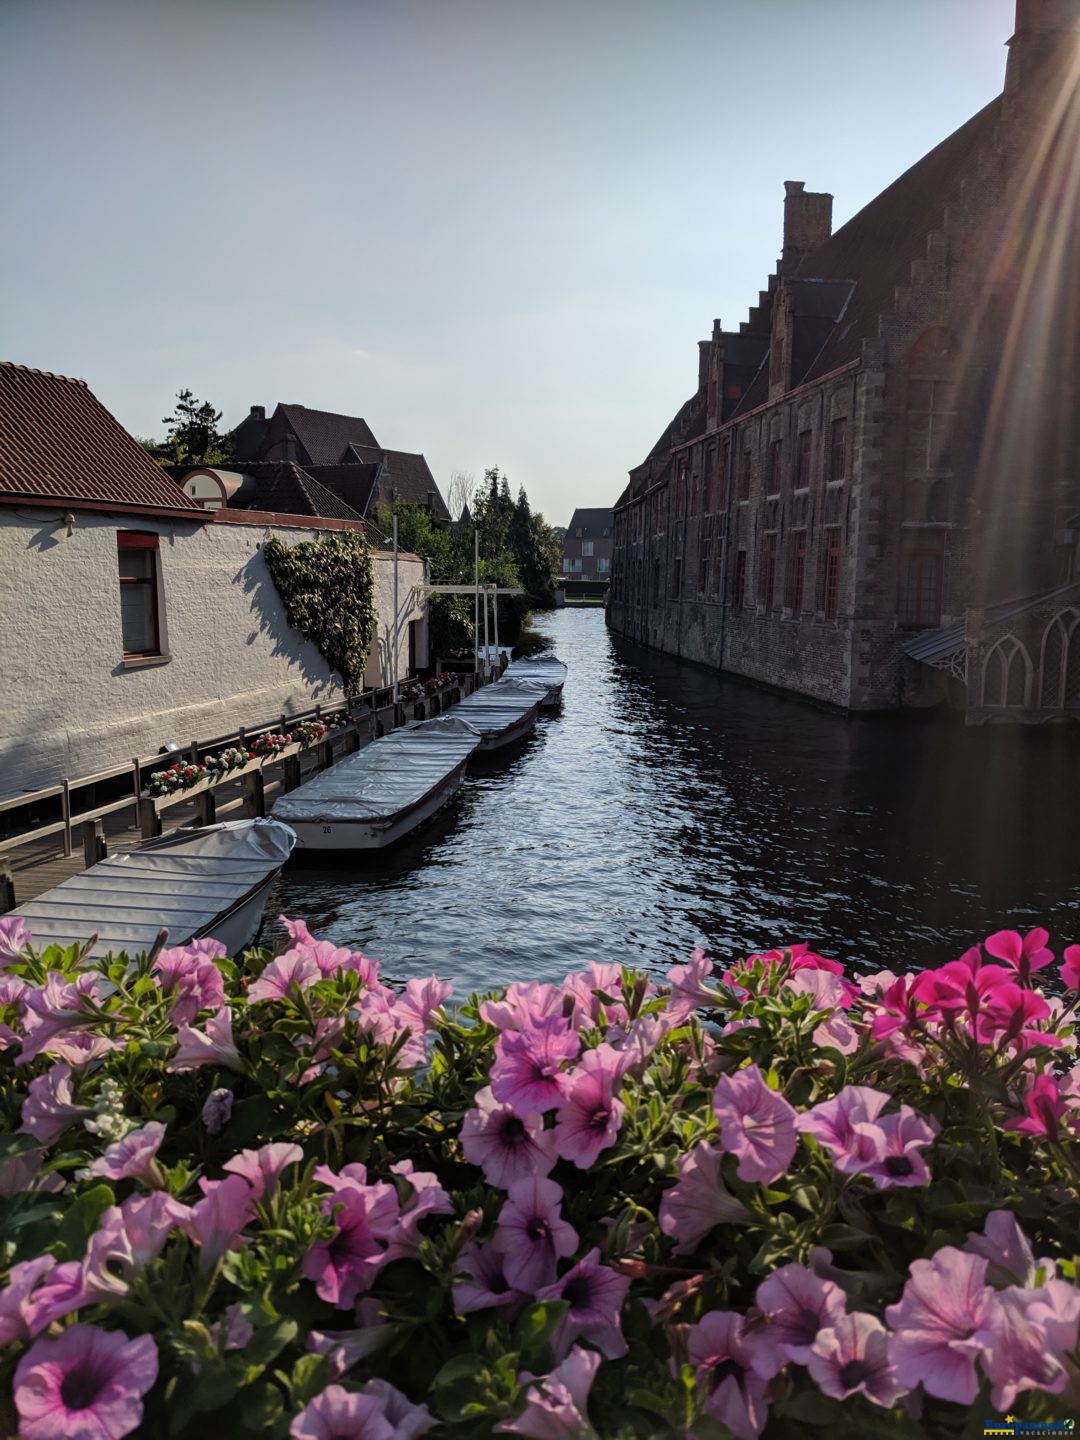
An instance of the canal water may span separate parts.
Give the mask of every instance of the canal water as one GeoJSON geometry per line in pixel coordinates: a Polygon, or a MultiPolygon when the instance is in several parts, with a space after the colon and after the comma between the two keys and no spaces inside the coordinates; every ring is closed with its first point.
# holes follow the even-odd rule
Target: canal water
{"type": "MultiPolygon", "coordinates": [[[[906,969],[951,958],[994,929],[1044,923],[1056,947],[1080,940],[1080,733],[1075,728],[967,730],[952,718],[889,716],[852,719],[646,651],[608,634],[600,608],[565,610],[536,618],[535,629],[569,667],[563,703],[509,759],[469,775],[457,799],[418,839],[382,857],[334,868],[290,865],[267,909],[306,919],[315,934],[375,955],[393,980],[437,971],[461,992],[527,978],[555,979],[595,958],[662,971],[700,945],[721,959],[800,939],[849,964],[906,969]]],[[[271,920],[263,937],[283,933],[271,920]]]]}

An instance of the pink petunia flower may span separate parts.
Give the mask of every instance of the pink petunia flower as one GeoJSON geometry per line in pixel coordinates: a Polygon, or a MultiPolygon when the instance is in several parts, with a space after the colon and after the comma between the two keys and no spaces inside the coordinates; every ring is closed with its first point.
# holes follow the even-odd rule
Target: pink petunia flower
{"type": "Polygon", "coordinates": [[[31,944],[32,935],[21,916],[8,915],[0,918],[0,967],[17,962],[26,948],[31,944]]]}
{"type": "Polygon", "coordinates": [[[306,948],[289,950],[268,964],[247,992],[248,1004],[254,1004],[266,1000],[279,1001],[287,999],[295,992],[305,991],[324,977],[314,956],[306,948]]]}
{"type": "Polygon", "coordinates": [[[565,1098],[557,1110],[554,1137],[555,1150],[559,1157],[571,1161],[578,1169],[589,1169],[601,1152],[615,1143],[627,1107],[614,1093],[621,1080],[624,1059],[608,1045],[602,1044],[586,1052],[571,1076],[565,1098]]]}
{"type": "Polygon", "coordinates": [[[310,940],[299,948],[314,959],[322,978],[333,978],[343,972],[355,972],[364,986],[373,987],[378,983],[380,964],[361,952],[335,946],[329,942],[310,940]]]}
{"type": "Polygon", "coordinates": [[[448,1215],[454,1212],[453,1201],[435,1173],[415,1170],[412,1161],[405,1159],[389,1166],[392,1173],[405,1179],[411,1189],[411,1195],[401,1201],[399,1188],[400,1218],[390,1241],[388,1259],[417,1255],[423,1235],[420,1228],[421,1220],[430,1215],[448,1215]]]}
{"type": "Polygon", "coordinates": [[[837,1324],[846,1312],[846,1296],[839,1286],[797,1263],[790,1263],[776,1269],[758,1287],[754,1300],[762,1315],[762,1323],[751,1332],[744,1332],[744,1339],[752,1370],[766,1380],[779,1373],[789,1362],[804,1365],[808,1363],[812,1346],[819,1332],[837,1324]]]}
{"type": "Polygon", "coordinates": [[[11,1266],[7,1285],[0,1292],[0,1347],[16,1340],[24,1341],[33,1335],[28,1322],[28,1308],[31,1295],[40,1280],[56,1266],[55,1256],[43,1255],[11,1266]]]}
{"type": "Polygon", "coordinates": [[[211,1091],[202,1108],[201,1117],[208,1134],[217,1135],[224,1129],[230,1119],[234,1102],[233,1092],[227,1088],[221,1087],[211,1091]]]}
{"type": "Polygon", "coordinates": [[[797,1117],[796,1124],[801,1133],[811,1135],[831,1156],[834,1166],[843,1173],[858,1174],[877,1156],[879,1143],[874,1124],[890,1098],[886,1093],[862,1086],[847,1086],[830,1100],[816,1105],[797,1117]]]}
{"type": "Polygon", "coordinates": [[[317,943],[311,933],[305,921],[301,920],[293,920],[280,913],[278,919],[296,946],[305,945],[313,945],[317,943]]]}
{"type": "Polygon", "coordinates": [[[327,1355],[331,1380],[337,1380],[361,1360],[372,1354],[381,1347],[385,1340],[384,1328],[387,1322],[378,1301],[368,1299],[360,1302],[356,1308],[356,1317],[361,1327],[343,1331],[310,1331],[305,1347],[308,1352],[327,1355]]]}
{"type": "MultiPolygon", "coordinates": [[[[601,1358],[598,1352],[575,1347],[567,1358],[546,1376],[528,1386],[524,1411],[514,1419],[503,1421],[492,1427],[496,1433],[510,1433],[530,1437],[534,1440],[573,1440],[595,1434],[588,1415],[588,1398],[601,1358]]],[[[532,1376],[521,1376],[522,1380],[533,1380],[532,1376]]]]}
{"type": "Polygon", "coordinates": [[[727,1003],[718,988],[719,978],[709,983],[714,970],[714,963],[700,947],[692,952],[690,962],[686,965],[676,966],[669,970],[666,977],[670,985],[667,1009],[668,1014],[681,1024],[695,1010],[703,1008],[717,1008],[727,1003]]]}
{"type": "MultiPolygon", "coordinates": [[[[386,1263],[388,1244],[401,1215],[396,1188],[382,1181],[371,1184],[346,1178],[324,1202],[324,1212],[334,1218],[336,1231],[331,1239],[314,1245],[303,1260],[302,1273],[315,1283],[317,1295],[342,1310],[352,1306],[358,1296],[368,1289],[382,1265],[386,1263]]],[[[321,1179],[318,1169],[314,1178],[321,1179]]],[[[349,1166],[346,1170],[361,1168],[349,1166]]]]}
{"type": "Polygon", "coordinates": [[[922,1186],[929,1183],[930,1173],[920,1150],[932,1143],[940,1129],[938,1121],[921,1116],[909,1106],[901,1105],[898,1112],[880,1116],[876,1122],[858,1127],[862,1135],[880,1135],[879,1152],[862,1167],[877,1189],[922,1186]]]}
{"type": "Polygon", "coordinates": [[[137,1431],[143,1416],[142,1398],[158,1378],[158,1351],[153,1337],[144,1334],[131,1341],[123,1331],[105,1331],[89,1325],[73,1324],[55,1339],[39,1339],[17,1364],[14,1380],[14,1400],[20,1419],[20,1434],[23,1440],[116,1440],[137,1431]]]}
{"type": "Polygon", "coordinates": [[[796,1112],[781,1096],[769,1088],[759,1068],[752,1064],[730,1076],[722,1075],[715,1086],[712,1104],[720,1123],[721,1144],[724,1150],[737,1156],[739,1160],[737,1172],[741,1180],[770,1183],[786,1173],[797,1148],[796,1112]]]}
{"type": "Polygon", "coordinates": [[[232,1016],[229,1008],[224,1006],[217,1013],[207,1018],[204,1031],[188,1026],[181,1026],[177,1031],[178,1050],[166,1067],[169,1072],[178,1072],[210,1065],[223,1067],[243,1074],[244,1063],[233,1041],[232,1016]]]}
{"type": "Polygon", "coordinates": [[[26,1302],[22,1313],[31,1337],[45,1330],[56,1320],[63,1319],[91,1301],[92,1297],[85,1284],[83,1261],[68,1261],[56,1265],[50,1269],[26,1302]]]}
{"type": "Polygon", "coordinates": [[[1061,1394],[1075,1372],[1068,1359],[1076,1346],[1080,1329],[1080,1289],[1054,1278],[1039,1288],[1029,1289],[1009,1287],[996,1296],[982,1328],[974,1337],[984,1348],[981,1363],[993,1385],[991,1399],[995,1408],[1002,1412],[1012,1409],[1020,1392],[1034,1389],[1049,1394],[1061,1394]]]}
{"type": "Polygon", "coordinates": [[[570,1087],[570,1076],[562,1069],[564,1062],[575,1059],[580,1049],[580,1038],[560,1019],[545,1021],[542,1027],[530,1026],[521,1030],[503,1030],[495,1044],[495,1057],[490,1069],[491,1090],[496,1100],[507,1104],[519,1115],[549,1111],[561,1104],[570,1087]]]}
{"type": "Polygon", "coordinates": [[[552,1333],[551,1346],[556,1360],[564,1359],[579,1336],[585,1339],[609,1359],[616,1359],[626,1354],[628,1347],[621,1330],[620,1313],[632,1277],[620,1275],[600,1262],[598,1247],[593,1247],[554,1284],[537,1291],[536,1301],[565,1300],[569,1306],[552,1333]]]}
{"type": "Polygon", "coordinates": [[[1063,1124],[1068,1124],[1071,1118],[1058,1086],[1051,1075],[1044,1073],[1038,1075],[1024,1099],[1025,1115],[1006,1121],[1003,1128],[1032,1136],[1055,1141],[1059,1138],[1063,1124]]]}
{"type": "Polygon", "coordinates": [[[476,1091],[474,1107],[467,1112],[462,1123],[460,1135],[462,1150],[469,1163],[480,1167],[488,1184],[505,1190],[518,1179],[547,1175],[554,1166],[556,1157],[551,1132],[543,1129],[543,1117],[537,1110],[520,1115],[508,1104],[495,1101],[491,1086],[476,1091]]]}
{"type": "Polygon", "coordinates": [[[740,1222],[749,1218],[749,1211],[726,1189],[721,1172],[723,1152],[706,1142],[701,1142],[678,1162],[676,1184],[663,1192],[659,1209],[659,1226],[664,1234],[677,1241],[674,1255],[692,1253],[703,1239],[719,1224],[740,1222]]]}
{"type": "Polygon", "coordinates": [[[384,1379],[374,1377],[364,1384],[359,1393],[377,1398],[383,1406],[385,1416],[392,1428],[394,1440],[417,1440],[435,1425],[436,1421],[426,1405],[412,1403],[405,1394],[384,1379]]]}
{"type": "Polygon", "coordinates": [[[181,1221],[181,1228],[200,1248],[200,1269],[210,1270],[230,1251],[238,1248],[243,1242],[242,1230],[254,1214],[251,1186],[239,1175],[230,1175],[226,1179],[215,1182],[203,1182],[204,1196],[181,1221]]]}
{"type": "Polygon", "coordinates": [[[45,1074],[37,1077],[29,1083],[27,1097],[22,1106],[20,1132],[31,1134],[44,1146],[50,1146],[73,1124],[93,1112],[89,1108],[74,1103],[71,1066],[55,1062],[45,1074]]]}
{"type": "Polygon", "coordinates": [[[161,1188],[165,1182],[155,1157],[165,1136],[166,1126],[159,1122],[149,1122],[143,1126],[130,1131],[120,1140],[108,1146],[103,1156],[94,1160],[88,1168],[89,1175],[109,1180],[137,1179],[149,1188],[161,1188]]]}
{"type": "Polygon", "coordinates": [[[82,1279],[87,1295],[99,1299],[122,1298],[128,1294],[130,1279],[159,1256],[173,1230],[190,1217],[190,1209],[163,1191],[156,1191],[150,1196],[130,1196],[120,1207],[112,1206],[107,1208],[89,1242],[82,1266],[82,1279]]]}
{"type": "Polygon", "coordinates": [[[452,985],[433,975],[424,979],[411,979],[406,982],[404,993],[398,997],[394,1009],[416,1034],[421,1034],[431,1028],[435,1016],[452,994],[452,985]]]}
{"type": "Polygon", "coordinates": [[[499,1215],[497,1229],[491,1243],[503,1255],[506,1278],[514,1288],[533,1293],[556,1280],[556,1261],[573,1253],[577,1245],[577,1234],[561,1215],[562,1188],[553,1180],[532,1177],[512,1183],[499,1215]]]}
{"type": "Polygon", "coordinates": [[[349,1391],[338,1385],[331,1385],[307,1405],[292,1421],[289,1433],[292,1440],[394,1440],[395,1431],[386,1416],[384,1405],[377,1395],[349,1391]]]}
{"type": "Polygon", "coordinates": [[[932,1258],[913,1260],[900,1302],[886,1308],[885,1317],[893,1331],[892,1354],[899,1381],[910,1389],[922,1384],[929,1395],[970,1406],[979,1390],[975,1361],[985,1347],[977,1337],[988,1321],[995,1293],[985,1282],[987,1262],[982,1258],[945,1245],[932,1258]]]}
{"type": "Polygon", "coordinates": [[[253,1201],[271,1200],[275,1195],[280,1177],[286,1168],[303,1160],[303,1152],[300,1146],[284,1142],[275,1142],[256,1149],[245,1149],[224,1164],[223,1169],[228,1172],[242,1176],[250,1184],[253,1201]]]}
{"type": "Polygon", "coordinates": [[[1023,985],[1029,983],[1032,973],[1051,964],[1055,958],[1047,946],[1049,934],[1045,929],[1035,928],[1022,937],[1017,931],[998,931],[985,939],[984,946],[988,953],[1004,962],[1017,973],[1023,985]]]}
{"type": "Polygon", "coordinates": [[[226,947],[218,941],[208,938],[193,940],[184,946],[163,950],[153,964],[152,973],[164,992],[174,997],[167,1016],[175,1025],[188,1024],[203,1010],[219,1010],[225,1003],[224,977],[214,960],[227,956],[226,947]]]}
{"type": "Polygon", "coordinates": [[[841,1316],[831,1327],[821,1330],[811,1347],[807,1363],[810,1375],[825,1395],[842,1400],[859,1393],[876,1405],[891,1409],[906,1389],[898,1379],[890,1354],[891,1337],[881,1322],[871,1315],[859,1312],[841,1316]]]}
{"type": "Polygon", "coordinates": [[[528,1299],[526,1292],[515,1289],[506,1277],[504,1255],[492,1244],[481,1246],[474,1242],[465,1246],[460,1255],[452,1294],[455,1313],[462,1316],[476,1311],[517,1305],[528,1299]]]}
{"type": "Polygon", "coordinates": [[[1060,977],[1062,982],[1067,988],[1080,989],[1080,945],[1073,945],[1066,948],[1063,953],[1063,961],[1060,971],[1060,977]]]}
{"type": "MultiPolygon", "coordinates": [[[[570,972],[563,980],[563,992],[573,998],[577,1025],[591,1028],[603,1021],[608,1028],[625,1026],[629,1018],[626,1005],[622,1003],[622,966],[614,962],[598,962],[592,959],[584,971],[570,972]],[[601,1000],[598,991],[611,997],[614,1002],[610,1004],[601,1000]]],[[[656,986],[650,982],[645,988],[643,999],[656,993],[656,986]]]]}
{"type": "Polygon", "coordinates": [[[695,1370],[698,1387],[706,1393],[704,1411],[720,1420],[740,1440],[755,1440],[764,1428],[768,1414],[766,1395],[767,1383],[751,1367],[751,1354],[746,1341],[744,1316],[732,1311],[712,1311],[689,1328],[687,1336],[688,1357],[695,1370]]]}
{"type": "MultiPolygon", "coordinates": [[[[480,1018],[500,1031],[541,1028],[553,1019],[566,1020],[566,996],[561,986],[544,982],[512,982],[507,988],[501,1000],[484,1000],[479,1008],[480,1018]]],[[[575,1008],[571,1000],[570,1010],[575,1008]]]]}
{"type": "MultiPolygon", "coordinates": [[[[970,1231],[963,1250],[983,1257],[988,1263],[986,1279],[998,1289],[1011,1285],[1029,1286],[1034,1283],[1037,1269],[1031,1245],[1012,1212],[998,1209],[987,1214],[982,1235],[970,1231]]],[[[1055,1268],[1049,1260],[1041,1260],[1040,1265],[1051,1277],[1055,1268]]]]}
{"type": "Polygon", "coordinates": [[[43,1053],[52,1051],[58,1038],[69,1032],[94,1024],[94,1017],[87,1005],[101,1001],[103,995],[101,978],[91,973],[80,974],[73,982],[67,982],[58,974],[50,973],[42,986],[30,989],[22,996],[24,1037],[17,1064],[23,1065],[43,1053]]]}

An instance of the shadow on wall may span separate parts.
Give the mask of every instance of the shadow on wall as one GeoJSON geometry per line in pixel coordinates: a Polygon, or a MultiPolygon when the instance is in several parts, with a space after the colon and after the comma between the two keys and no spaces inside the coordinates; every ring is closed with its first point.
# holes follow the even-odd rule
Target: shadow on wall
{"type": "Polygon", "coordinates": [[[241,585],[249,599],[252,616],[258,621],[257,628],[249,633],[245,643],[252,646],[260,635],[267,636],[272,643],[272,655],[276,658],[283,658],[299,669],[302,680],[317,700],[335,689],[336,672],[331,671],[316,647],[288,624],[283,602],[269,574],[260,546],[233,578],[235,583],[241,585]]]}

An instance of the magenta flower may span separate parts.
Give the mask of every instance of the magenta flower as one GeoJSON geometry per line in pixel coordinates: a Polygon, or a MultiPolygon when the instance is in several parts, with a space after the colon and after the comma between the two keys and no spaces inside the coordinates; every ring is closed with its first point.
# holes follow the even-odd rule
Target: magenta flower
{"type": "MultiPolygon", "coordinates": [[[[601,1358],[599,1353],[576,1347],[567,1358],[547,1375],[528,1387],[524,1411],[514,1419],[503,1421],[493,1427],[496,1433],[510,1433],[531,1437],[535,1440],[573,1440],[594,1434],[588,1415],[588,1398],[601,1358]]],[[[522,1375],[521,1380],[534,1378],[522,1375]]]]}
{"type": "MultiPolygon", "coordinates": [[[[987,1280],[998,1289],[1011,1285],[1029,1286],[1034,1283],[1037,1269],[1031,1245],[1011,1211],[999,1210],[987,1213],[982,1236],[970,1231],[963,1250],[983,1257],[988,1263],[987,1280]]],[[[1055,1270],[1051,1262],[1043,1260],[1039,1263],[1050,1276],[1055,1270]]]]}
{"type": "Polygon", "coordinates": [[[497,1230],[491,1243],[503,1255],[506,1278],[514,1288],[533,1293],[556,1280],[556,1260],[570,1256],[577,1246],[577,1234],[561,1216],[562,1189],[555,1181],[534,1177],[513,1182],[499,1215],[497,1230]]]}
{"type": "Polygon", "coordinates": [[[678,1161],[678,1183],[662,1192],[658,1216],[660,1228],[664,1234],[677,1241],[674,1251],[676,1255],[692,1253],[703,1239],[719,1224],[744,1221],[749,1218],[749,1211],[726,1189],[721,1172],[723,1152],[706,1142],[702,1142],[678,1161]]]}
{"type": "Polygon", "coordinates": [[[202,1108],[201,1117],[208,1134],[217,1135],[225,1128],[231,1116],[234,1100],[233,1092],[226,1088],[216,1088],[210,1092],[202,1108]]]}
{"type": "Polygon", "coordinates": [[[530,1026],[521,1030],[503,1030],[495,1044],[495,1057],[490,1070],[491,1089],[496,1100],[507,1104],[519,1115],[549,1111],[561,1104],[570,1087],[570,1077],[562,1069],[564,1062],[576,1058],[580,1048],[580,1038],[560,1019],[546,1020],[542,1027],[530,1026]]]}
{"type": "Polygon", "coordinates": [[[309,988],[324,977],[314,956],[306,949],[293,949],[286,952],[268,964],[248,990],[247,997],[249,1005],[265,1000],[281,1001],[289,998],[292,994],[309,988]]]}
{"type": "Polygon", "coordinates": [[[1063,961],[1060,971],[1060,977],[1062,982],[1067,988],[1080,989],[1080,945],[1072,945],[1065,949],[1063,955],[1063,961]]]}
{"type": "Polygon", "coordinates": [[[862,1086],[847,1086],[832,1099],[817,1105],[797,1117],[796,1125],[800,1132],[810,1135],[828,1151],[836,1168],[846,1174],[860,1173],[877,1157],[880,1146],[880,1131],[874,1123],[890,1098],[886,1093],[862,1086]]]}
{"type": "Polygon", "coordinates": [[[983,1345],[982,1364],[994,1387],[991,1398],[995,1408],[1003,1412],[1012,1409],[1020,1392],[1034,1389],[1050,1394],[1061,1394],[1075,1371],[1068,1360],[1077,1343],[1080,1326],[1080,1290],[1061,1280],[1053,1279],[1036,1289],[1008,1288],[996,1296],[983,1327],[975,1338],[983,1345]]]}
{"type": "Polygon", "coordinates": [[[603,1044],[585,1052],[570,1078],[567,1093],[557,1112],[554,1133],[555,1150],[559,1157],[571,1161],[579,1169],[589,1169],[601,1152],[615,1143],[626,1109],[625,1104],[614,1095],[615,1087],[620,1085],[624,1059],[608,1045],[603,1044]]]}
{"type": "Polygon", "coordinates": [[[161,1188],[165,1181],[155,1158],[166,1131],[166,1126],[158,1122],[149,1122],[144,1126],[130,1131],[120,1140],[108,1146],[103,1156],[94,1160],[88,1168],[89,1175],[109,1180],[137,1179],[149,1188],[161,1188]]]}
{"type": "Polygon", "coordinates": [[[843,1400],[860,1393],[876,1405],[891,1409],[906,1390],[898,1378],[890,1356],[891,1337],[881,1322],[871,1315],[859,1312],[840,1316],[830,1328],[821,1330],[811,1348],[807,1363],[810,1375],[824,1394],[835,1399],[843,1400]]]}
{"type": "Polygon", "coordinates": [[[292,1421],[289,1433],[292,1440],[394,1440],[395,1431],[386,1416],[384,1405],[377,1396],[348,1391],[338,1385],[331,1385],[306,1406],[292,1421]]]}
{"type": "Polygon", "coordinates": [[[780,1095],[770,1089],[758,1067],[752,1064],[729,1076],[720,1076],[715,1087],[712,1104],[720,1123],[721,1144],[724,1150],[738,1157],[737,1176],[745,1181],[759,1181],[768,1184],[785,1174],[794,1156],[797,1145],[796,1112],[780,1095]]]}
{"type": "Polygon", "coordinates": [[[21,1359],[14,1376],[14,1400],[20,1419],[20,1436],[25,1440],[117,1440],[138,1430],[143,1414],[142,1398],[158,1378],[158,1351],[152,1336],[142,1335],[131,1341],[123,1331],[104,1331],[89,1325],[73,1324],[55,1339],[39,1339],[21,1359]]]}
{"type": "Polygon", "coordinates": [[[314,1245],[304,1259],[302,1273],[315,1283],[317,1295],[342,1310],[351,1307],[359,1295],[367,1290],[387,1258],[388,1243],[400,1218],[399,1202],[395,1186],[382,1182],[370,1184],[345,1180],[324,1203],[324,1213],[333,1215],[337,1231],[331,1239],[314,1245]]]}
{"type": "Polygon", "coordinates": [[[1033,972],[1044,968],[1054,961],[1053,953],[1047,948],[1049,934],[1045,929],[1035,928],[1022,937],[1017,931],[999,931],[988,937],[984,943],[986,951],[996,958],[1002,960],[1017,973],[1022,984],[1028,984],[1033,972]]]}
{"type": "Polygon", "coordinates": [[[40,1280],[56,1267],[55,1256],[43,1255],[14,1265],[10,1269],[8,1283],[0,1293],[0,1347],[16,1340],[26,1340],[34,1334],[28,1323],[29,1304],[31,1295],[40,1280]]]}
{"type": "Polygon", "coordinates": [[[230,1251],[238,1248],[243,1242],[242,1230],[254,1214],[251,1189],[246,1180],[236,1174],[219,1181],[203,1181],[204,1196],[181,1221],[181,1228],[200,1248],[200,1269],[210,1270],[230,1251]]]}
{"type": "Polygon", "coordinates": [[[22,1106],[20,1131],[32,1135],[44,1146],[50,1146],[73,1124],[93,1112],[88,1107],[75,1105],[70,1066],[57,1062],[44,1074],[29,1082],[27,1097],[22,1106]]]}
{"type": "Polygon", "coordinates": [[[412,1403],[405,1394],[384,1379],[376,1378],[367,1381],[359,1393],[377,1398],[383,1406],[385,1417],[391,1426],[395,1440],[417,1440],[435,1425],[435,1420],[427,1406],[412,1403]]]}
{"type": "Polygon", "coordinates": [[[224,978],[215,960],[227,955],[226,947],[215,939],[195,939],[182,947],[163,950],[153,964],[152,971],[163,991],[174,998],[167,1017],[175,1024],[189,1024],[201,1010],[219,1010],[225,1003],[224,978]]]}
{"type": "Polygon", "coordinates": [[[223,1169],[228,1172],[242,1176],[250,1184],[253,1201],[271,1200],[276,1192],[280,1177],[286,1168],[303,1160],[303,1151],[299,1145],[275,1141],[256,1150],[245,1149],[224,1164],[223,1169]]]}
{"type": "Polygon", "coordinates": [[[875,1039],[885,1039],[900,1029],[909,1036],[918,1025],[922,1012],[922,1005],[914,991],[914,977],[905,975],[891,978],[890,983],[879,993],[880,997],[871,1025],[871,1036],[875,1039]]]}
{"type": "Polygon", "coordinates": [[[224,1005],[217,1013],[207,1017],[205,1032],[189,1026],[181,1026],[177,1031],[178,1049],[166,1068],[173,1073],[209,1065],[219,1066],[243,1073],[244,1063],[233,1041],[231,1009],[224,1005]]]}
{"type": "Polygon", "coordinates": [[[31,943],[31,933],[21,917],[10,915],[0,918],[0,967],[17,962],[24,951],[31,943]]]}
{"type": "Polygon", "coordinates": [[[1069,1111],[1059,1092],[1058,1085],[1048,1073],[1039,1074],[1024,1099],[1025,1115],[1011,1119],[1004,1124],[1004,1128],[1035,1137],[1056,1141],[1060,1136],[1063,1123],[1069,1123],[1069,1111]]]}
{"type": "Polygon", "coordinates": [[[766,1380],[779,1373],[789,1362],[806,1366],[814,1342],[820,1331],[834,1326],[846,1313],[846,1298],[839,1286],[797,1263],[789,1263],[773,1271],[757,1289],[755,1300],[763,1321],[753,1331],[744,1331],[744,1339],[752,1370],[766,1380]]]}
{"type": "Polygon", "coordinates": [[[387,1259],[417,1255],[422,1237],[420,1222],[429,1215],[448,1215],[454,1212],[453,1201],[434,1172],[415,1171],[412,1161],[405,1159],[390,1165],[391,1172],[407,1180],[413,1194],[401,1204],[400,1218],[391,1238],[387,1259]]]}
{"type": "Polygon", "coordinates": [[[705,1315],[700,1322],[689,1327],[687,1339],[688,1359],[694,1367],[698,1386],[706,1395],[704,1409],[727,1426],[738,1440],[756,1440],[767,1420],[766,1381],[751,1369],[751,1354],[744,1335],[744,1317],[733,1311],[714,1311],[705,1315]]]}
{"type": "Polygon", "coordinates": [[[913,1260],[901,1301],[886,1308],[885,1316],[893,1332],[892,1355],[899,1381],[909,1389],[922,1384],[929,1395],[970,1406],[980,1389],[974,1361],[984,1348],[977,1335],[986,1326],[995,1293],[985,1282],[987,1261],[947,1245],[929,1259],[913,1260]]]}
{"type": "Polygon", "coordinates": [[[621,1330],[620,1312],[631,1282],[631,1277],[620,1275],[600,1262],[598,1247],[594,1247],[555,1283],[536,1292],[536,1301],[563,1300],[570,1305],[552,1333],[551,1344],[555,1360],[563,1360],[574,1342],[581,1336],[609,1359],[616,1359],[626,1354],[628,1347],[621,1330]]]}
{"type": "Polygon", "coordinates": [[[940,1128],[937,1120],[924,1118],[907,1105],[901,1105],[899,1112],[882,1116],[871,1126],[860,1126],[860,1134],[869,1135],[875,1128],[880,1136],[879,1152],[862,1167],[877,1189],[927,1185],[931,1175],[921,1152],[922,1147],[931,1145],[940,1128]]]}
{"type": "Polygon", "coordinates": [[[516,1305],[528,1299],[526,1292],[514,1289],[505,1275],[504,1256],[493,1244],[482,1246],[472,1242],[463,1249],[458,1262],[459,1267],[453,1289],[454,1310],[460,1316],[477,1311],[516,1305]]]}
{"type": "Polygon", "coordinates": [[[487,1183],[501,1189],[506,1189],[517,1180],[534,1176],[546,1176],[553,1167],[556,1159],[552,1134],[543,1129],[543,1117],[537,1110],[520,1116],[511,1105],[497,1102],[489,1085],[476,1092],[474,1108],[466,1112],[460,1134],[462,1150],[468,1162],[481,1168],[487,1183]]]}

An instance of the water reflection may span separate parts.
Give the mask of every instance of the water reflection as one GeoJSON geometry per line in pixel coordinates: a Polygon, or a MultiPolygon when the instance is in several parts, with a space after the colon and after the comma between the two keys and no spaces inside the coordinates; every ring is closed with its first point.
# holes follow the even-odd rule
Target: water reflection
{"type": "Polygon", "coordinates": [[[699,944],[722,956],[802,937],[840,958],[904,968],[940,959],[994,928],[1044,921],[1059,942],[1078,939],[1080,820],[1073,798],[1080,773],[1080,752],[1073,730],[966,730],[953,723],[896,716],[851,720],[639,649],[609,636],[598,610],[543,616],[538,627],[570,667],[562,713],[542,718],[534,735],[509,761],[470,776],[456,802],[414,842],[374,862],[349,862],[344,868],[289,868],[270,905],[306,919],[317,934],[369,950],[395,979],[435,969],[465,990],[520,977],[555,978],[593,958],[619,959],[661,970],[699,944]]]}

